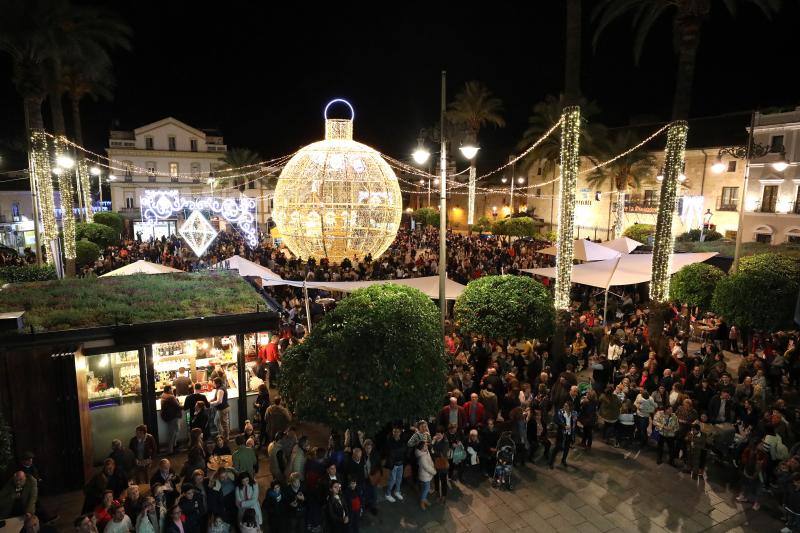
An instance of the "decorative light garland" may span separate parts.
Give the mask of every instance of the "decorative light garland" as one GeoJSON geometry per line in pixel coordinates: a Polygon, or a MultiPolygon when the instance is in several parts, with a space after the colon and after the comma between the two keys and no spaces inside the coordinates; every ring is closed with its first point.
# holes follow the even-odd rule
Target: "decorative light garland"
{"type": "MultiPolygon", "coordinates": [[[[72,182],[73,168],[62,168],[58,175],[61,208],[62,214],[63,248],[65,259],[73,261],[76,257],[76,234],[73,196],[74,192],[72,182]]],[[[55,141],[55,152],[57,158],[61,154],[67,154],[68,144],[66,137],[62,135],[58,135],[55,141]]]]}
{"type": "Polygon", "coordinates": [[[658,136],[670,127],[674,123],[671,123],[664,126],[634,146],[611,158],[594,166],[579,172],[582,175],[591,172],[608,165],[642,147],[658,136]]]}
{"type": "Polygon", "coordinates": [[[85,211],[85,216],[86,222],[93,223],[93,214],[89,166],[87,159],[82,156],[78,158],[77,167],[77,178],[80,183],[80,192],[82,197],[82,201],[85,211]]]}
{"type": "Polygon", "coordinates": [[[676,121],[671,124],[668,131],[664,165],[664,179],[662,180],[653,250],[652,275],[650,287],[650,299],[659,302],[665,302],[669,299],[670,269],[674,245],[672,224],[675,209],[679,176],[683,169],[688,129],[688,124],[684,121],[676,121]]]}
{"type": "Polygon", "coordinates": [[[32,174],[36,189],[40,218],[42,223],[40,232],[41,242],[44,246],[44,256],[46,261],[52,260],[49,244],[50,240],[58,237],[58,229],[56,224],[50,159],[48,143],[48,134],[42,130],[31,130],[31,155],[30,160],[33,166],[32,174]]]}
{"type": "Polygon", "coordinates": [[[559,224],[557,245],[555,293],[554,297],[556,310],[568,310],[570,302],[571,275],[574,252],[575,199],[576,195],[577,179],[580,162],[579,148],[580,128],[580,109],[577,105],[564,108],[560,123],[562,128],[560,157],[561,165],[560,200],[558,216],[559,224]]]}
{"type": "Polygon", "coordinates": [[[618,196],[616,208],[616,216],[614,228],[614,234],[615,238],[621,238],[624,230],[624,206],[626,194],[624,191],[618,191],[618,196]]]}

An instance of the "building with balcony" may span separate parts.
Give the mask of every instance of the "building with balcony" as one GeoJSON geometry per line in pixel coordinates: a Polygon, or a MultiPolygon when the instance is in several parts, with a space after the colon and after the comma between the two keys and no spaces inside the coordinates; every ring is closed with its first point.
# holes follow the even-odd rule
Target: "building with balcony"
{"type": "MultiPolygon", "coordinates": [[[[738,210],[744,178],[744,161],[722,158],[725,165],[723,172],[717,173],[712,170],[720,147],[691,148],[686,151],[684,175],[688,178],[679,186],[673,230],[675,236],[702,226],[703,216],[709,209],[712,213],[711,226],[728,238],[735,238],[738,225],[738,210]]],[[[588,179],[593,162],[584,157],[581,162],[577,188],[575,221],[577,238],[603,239],[612,238],[619,195],[608,180],[599,188],[592,185],[588,179]]],[[[626,192],[624,199],[624,228],[637,223],[655,224],[660,197],[660,183],[656,178],[664,158],[664,151],[653,151],[656,161],[652,177],[643,181],[640,187],[626,192]]],[[[557,180],[550,184],[527,189],[527,206],[535,208],[535,214],[554,229],[558,225],[559,184],[557,180]]],[[[526,181],[533,184],[551,181],[559,169],[544,171],[544,162],[535,162],[526,181]]]]}
{"type": "Polygon", "coordinates": [[[772,113],[755,113],[753,136],[755,143],[767,147],[767,152],[763,157],[755,158],[751,163],[751,169],[745,199],[743,230],[744,241],[756,241],[777,244],[787,242],[800,243],[800,157],[800,106],[792,110],[772,113]],[[784,169],[776,168],[775,163],[781,161],[788,163],[784,169]]]}
{"type": "Polygon", "coordinates": [[[172,117],[142,126],[131,131],[111,130],[109,136],[108,157],[114,160],[113,178],[109,177],[112,209],[130,221],[130,229],[134,234],[141,231],[146,235],[153,231],[156,237],[175,233],[182,215],[159,224],[157,228],[146,229],[141,221],[140,200],[147,190],[177,190],[182,197],[187,196],[198,198],[212,196],[237,198],[243,195],[256,199],[256,219],[261,225],[265,224],[269,211],[267,192],[254,177],[248,177],[249,183],[239,188],[217,183],[213,187],[209,180],[213,175],[214,171],[222,167],[227,150],[223,137],[219,132],[194,128],[172,117]]]}

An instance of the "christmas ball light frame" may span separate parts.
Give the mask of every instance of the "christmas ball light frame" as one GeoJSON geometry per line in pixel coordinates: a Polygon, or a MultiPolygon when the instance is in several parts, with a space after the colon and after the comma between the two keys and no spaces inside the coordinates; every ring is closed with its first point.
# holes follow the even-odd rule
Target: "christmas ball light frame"
{"type": "Polygon", "coordinates": [[[391,245],[399,228],[402,211],[402,198],[398,180],[391,167],[375,149],[353,140],[353,120],[355,113],[352,105],[346,100],[337,97],[324,107],[325,139],[311,144],[299,150],[285,166],[279,178],[274,195],[273,217],[283,242],[298,257],[320,259],[324,257],[337,264],[345,258],[362,258],[369,254],[376,259],[391,245]],[[351,119],[328,119],[329,108],[336,103],[343,103],[351,109],[351,119]]]}

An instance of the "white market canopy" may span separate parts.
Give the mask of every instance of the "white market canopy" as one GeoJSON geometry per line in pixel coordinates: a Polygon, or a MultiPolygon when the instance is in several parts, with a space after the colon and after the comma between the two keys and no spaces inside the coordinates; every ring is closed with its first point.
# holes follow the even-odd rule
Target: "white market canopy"
{"type": "MultiPolygon", "coordinates": [[[[599,261],[618,258],[620,252],[590,241],[585,239],[574,239],[574,259],[584,261],[599,261]]],[[[557,254],[557,245],[539,250],[539,253],[556,256],[557,254]]]]}
{"type": "Polygon", "coordinates": [[[237,270],[240,276],[248,276],[259,277],[263,280],[281,280],[282,278],[267,267],[261,265],[237,255],[236,255],[217,263],[211,267],[212,269],[233,270],[237,270]]]}
{"type": "Polygon", "coordinates": [[[600,243],[600,245],[623,254],[629,254],[643,244],[627,237],[618,238],[600,243]]]}
{"type": "MultiPolygon", "coordinates": [[[[263,281],[264,286],[285,285],[310,289],[318,289],[348,293],[358,289],[375,285],[390,283],[412,287],[418,289],[432,299],[439,299],[439,279],[437,275],[417,278],[382,280],[367,281],[333,282],[296,281],[276,279],[263,281]]],[[[445,288],[446,300],[455,300],[463,293],[465,286],[447,278],[445,288]]]]}
{"type": "MultiPolygon", "coordinates": [[[[629,254],[613,259],[575,265],[572,267],[571,282],[606,289],[612,286],[630,285],[651,281],[652,254],[629,254]]],[[[714,253],[681,253],[672,255],[670,274],[674,274],[685,266],[705,261],[718,254],[714,253]]],[[[554,267],[534,269],[524,269],[523,272],[550,278],[556,278],[556,271],[554,267]]]]}
{"type": "Polygon", "coordinates": [[[167,273],[184,272],[181,270],[159,264],[153,263],[143,260],[139,260],[129,264],[100,276],[101,277],[120,276],[124,276],[136,274],[162,274],[167,273]]]}

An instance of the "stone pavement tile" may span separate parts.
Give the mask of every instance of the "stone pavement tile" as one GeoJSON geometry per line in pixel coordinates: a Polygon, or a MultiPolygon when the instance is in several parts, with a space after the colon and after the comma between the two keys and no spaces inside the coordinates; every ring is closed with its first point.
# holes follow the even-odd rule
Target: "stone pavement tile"
{"type": "Polygon", "coordinates": [[[742,511],[743,507],[739,503],[733,504],[733,505],[723,501],[714,505],[714,509],[718,511],[722,514],[730,517],[742,511]]]}
{"type": "Polygon", "coordinates": [[[579,533],[601,533],[601,530],[592,523],[590,522],[584,522],[576,527],[575,530],[579,533]]]}
{"type": "Polygon", "coordinates": [[[614,524],[609,521],[596,509],[588,505],[584,505],[584,506],[577,508],[577,512],[583,516],[583,517],[600,531],[605,532],[613,528],[614,524]]]}
{"type": "Polygon", "coordinates": [[[571,524],[557,516],[547,519],[547,523],[557,532],[568,532],[575,531],[577,524],[571,524]]]}
{"type": "Polygon", "coordinates": [[[509,526],[509,525],[502,521],[496,521],[486,525],[487,529],[492,533],[513,533],[514,529],[509,526]]]}
{"type": "Polygon", "coordinates": [[[534,526],[538,523],[544,522],[545,518],[536,511],[532,509],[519,513],[517,516],[529,526],[534,526]]]}
{"type": "Polygon", "coordinates": [[[640,517],[634,520],[630,520],[616,513],[610,513],[604,517],[617,526],[616,527],[626,532],[637,533],[660,533],[667,531],[657,524],[644,517],[640,517]]]}
{"type": "Polygon", "coordinates": [[[479,518],[482,523],[486,524],[499,521],[500,517],[488,506],[481,502],[474,502],[471,507],[473,514],[479,518]]]}
{"type": "Polygon", "coordinates": [[[552,504],[545,502],[540,502],[533,505],[532,508],[541,518],[546,519],[554,516],[558,514],[558,512],[552,504]]]}
{"type": "Polygon", "coordinates": [[[515,513],[509,513],[511,514],[501,515],[501,519],[511,530],[516,531],[524,528],[529,525],[519,514],[515,513]]]}
{"type": "Polygon", "coordinates": [[[562,502],[558,502],[553,505],[558,514],[555,518],[561,519],[572,525],[577,525],[587,520],[586,518],[580,514],[573,508],[562,502]]]}

